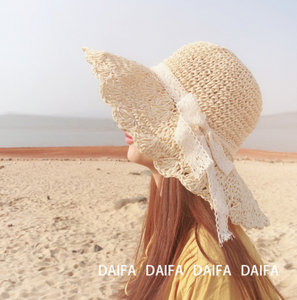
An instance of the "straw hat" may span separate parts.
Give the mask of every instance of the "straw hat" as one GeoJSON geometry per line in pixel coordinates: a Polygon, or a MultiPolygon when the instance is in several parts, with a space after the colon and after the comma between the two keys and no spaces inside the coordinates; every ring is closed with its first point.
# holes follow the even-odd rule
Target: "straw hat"
{"type": "Polygon", "coordinates": [[[139,151],[153,159],[155,167],[163,177],[176,177],[188,190],[209,202],[215,213],[218,236],[220,246],[233,236],[228,227],[228,217],[235,224],[240,224],[246,228],[262,228],[269,225],[268,219],[261,211],[251,192],[237,172],[233,164],[234,156],[242,143],[255,128],[262,109],[262,101],[259,87],[250,71],[232,52],[223,47],[206,42],[196,42],[184,46],[158,66],[150,68],[136,62],[111,53],[83,48],[87,61],[92,64],[92,72],[100,81],[100,92],[104,101],[111,106],[114,120],[121,129],[131,135],[139,151]]]}

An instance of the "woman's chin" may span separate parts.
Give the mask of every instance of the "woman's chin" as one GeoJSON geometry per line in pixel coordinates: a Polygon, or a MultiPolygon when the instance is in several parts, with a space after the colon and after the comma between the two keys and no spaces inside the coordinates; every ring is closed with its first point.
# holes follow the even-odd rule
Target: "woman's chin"
{"type": "Polygon", "coordinates": [[[135,148],[134,150],[135,145],[134,142],[133,144],[129,144],[128,152],[127,153],[127,157],[129,161],[133,162],[133,158],[135,155],[135,148]]]}
{"type": "Polygon", "coordinates": [[[135,144],[135,143],[131,144],[130,143],[127,155],[128,160],[135,163],[151,168],[152,165],[153,167],[153,160],[150,158],[141,153],[140,153],[135,144]]]}
{"type": "Polygon", "coordinates": [[[142,163],[144,159],[144,155],[141,153],[140,153],[135,144],[136,143],[131,143],[133,144],[129,144],[128,153],[127,152],[127,157],[129,160],[130,161],[135,163],[142,164],[142,163]]]}

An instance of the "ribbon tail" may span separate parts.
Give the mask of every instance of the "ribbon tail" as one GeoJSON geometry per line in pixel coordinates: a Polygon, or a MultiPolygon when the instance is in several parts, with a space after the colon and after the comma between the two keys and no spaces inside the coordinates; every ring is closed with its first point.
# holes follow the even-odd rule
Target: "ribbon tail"
{"type": "Polygon", "coordinates": [[[226,155],[220,142],[220,138],[210,129],[208,132],[210,133],[208,134],[209,140],[209,144],[214,160],[217,164],[220,169],[227,175],[229,175],[232,170],[233,170],[234,166],[233,162],[228,159],[226,155]]]}
{"type": "Polygon", "coordinates": [[[218,234],[218,238],[220,247],[222,247],[223,243],[234,237],[233,233],[228,229],[228,224],[229,210],[226,201],[226,197],[222,187],[217,180],[214,165],[210,165],[206,172],[207,172],[210,193],[212,198],[216,221],[216,225],[218,234]]]}

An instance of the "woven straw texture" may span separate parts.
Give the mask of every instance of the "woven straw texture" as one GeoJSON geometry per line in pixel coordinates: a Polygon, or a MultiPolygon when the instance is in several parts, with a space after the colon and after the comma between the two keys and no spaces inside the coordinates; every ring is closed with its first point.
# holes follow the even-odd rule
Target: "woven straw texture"
{"type": "MultiPolygon", "coordinates": [[[[204,172],[200,178],[195,177],[179,146],[173,137],[179,120],[179,112],[176,105],[171,96],[153,70],[134,61],[103,51],[99,51],[83,48],[87,61],[92,64],[92,72],[100,81],[100,92],[104,101],[113,108],[112,112],[114,120],[121,129],[131,135],[140,152],[152,158],[155,166],[159,173],[165,177],[177,177],[185,187],[193,193],[200,196],[214,206],[210,195],[208,179],[204,172]]],[[[232,163],[235,153],[246,138],[255,128],[262,109],[262,101],[259,87],[252,74],[242,62],[230,51],[225,48],[206,42],[196,42],[184,46],[163,62],[172,72],[187,93],[192,93],[197,100],[202,113],[206,116],[207,123],[224,142],[222,145],[226,156],[232,163]]],[[[240,224],[247,228],[262,228],[269,225],[268,219],[262,212],[252,194],[237,172],[235,168],[227,175],[215,164],[215,171],[217,179],[224,191],[231,221],[235,224],[240,224]]]]}

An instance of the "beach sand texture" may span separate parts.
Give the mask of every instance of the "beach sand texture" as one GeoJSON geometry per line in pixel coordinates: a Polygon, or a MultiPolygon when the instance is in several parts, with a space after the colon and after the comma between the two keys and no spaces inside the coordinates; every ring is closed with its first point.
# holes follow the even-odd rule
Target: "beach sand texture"
{"type": "MultiPolygon", "coordinates": [[[[99,277],[98,272],[98,265],[109,265],[133,264],[133,257],[147,205],[143,202],[127,205],[118,210],[113,207],[118,199],[147,195],[150,177],[146,175],[133,175],[128,173],[144,171],[145,167],[127,162],[99,160],[76,160],[67,161],[57,160],[0,160],[0,176],[1,180],[0,193],[1,248],[0,259],[0,299],[46,299],[59,300],[108,299],[117,288],[117,282],[121,277],[109,276],[99,277]]],[[[279,276],[273,276],[272,280],[288,299],[297,299],[297,204],[296,199],[297,181],[297,163],[271,163],[248,160],[235,162],[237,169],[253,192],[262,209],[268,216],[272,225],[264,230],[248,230],[249,235],[259,250],[265,263],[277,266],[279,276]]]]}

